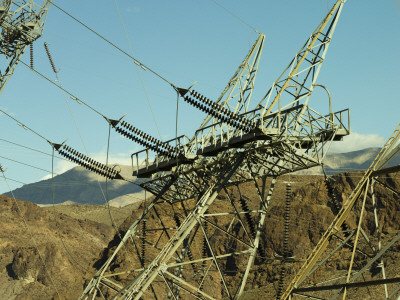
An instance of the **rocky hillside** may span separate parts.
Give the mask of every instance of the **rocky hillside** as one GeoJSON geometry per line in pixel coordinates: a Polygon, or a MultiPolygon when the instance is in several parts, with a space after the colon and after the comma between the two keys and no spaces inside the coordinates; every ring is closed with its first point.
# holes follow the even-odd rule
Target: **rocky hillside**
{"type": "MultiPolygon", "coordinates": [[[[5,196],[0,196],[0,225],[2,229],[0,233],[0,288],[3,292],[4,299],[57,299],[59,293],[61,299],[74,299],[81,293],[85,282],[91,277],[118,245],[120,237],[114,234],[110,226],[87,220],[83,216],[88,216],[102,223],[107,215],[94,218],[96,211],[89,212],[90,208],[80,210],[78,205],[70,214],[73,218],[61,213],[62,206],[57,207],[56,222],[51,208],[41,208],[29,202],[17,201],[5,196]],[[24,217],[30,229],[26,228],[19,211],[24,217]]],[[[270,207],[261,240],[266,256],[257,258],[254,266],[249,275],[245,299],[275,299],[280,275],[282,249],[283,247],[285,188],[287,182],[291,182],[292,190],[289,249],[294,258],[289,264],[285,278],[285,285],[289,282],[333,219],[337,210],[327,193],[327,189],[322,175],[292,175],[279,177],[270,207]]],[[[384,241],[400,230],[400,197],[387,189],[377,185],[378,210],[380,226],[384,241]]],[[[348,197],[362,175],[362,172],[348,172],[334,176],[334,186],[340,203],[348,197]]],[[[390,260],[386,270],[388,277],[400,276],[400,251],[390,251],[386,259],[390,260]]],[[[327,274],[335,274],[346,268],[348,261],[344,259],[334,259],[317,274],[317,279],[327,274]]],[[[239,258],[234,258],[226,267],[231,274],[232,282],[235,277],[241,276],[244,266],[239,258]]],[[[374,234],[373,206],[368,203],[364,222],[367,234],[374,234]]],[[[132,209],[130,214],[120,227],[120,235],[124,233],[141,212],[142,206],[137,209],[132,209]]],[[[387,175],[382,180],[392,189],[400,191],[400,173],[387,175]]],[[[132,262],[121,253],[112,268],[118,270],[132,262]]],[[[250,185],[244,184],[240,189],[256,202],[255,191],[250,185]]],[[[226,196],[222,193],[216,200],[216,206],[225,206],[226,196]]],[[[356,220],[353,213],[347,222],[351,229],[355,226],[356,220]]],[[[217,290],[222,290],[219,281],[208,287],[217,290]]],[[[365,299],[375,299],[373,287],[365,299]]],[[[164,214],[171,213],[171,206],[166,204],[164,214]]],[[[235,198],[239,197],[235,189],[231,189],[231,196],[235,198]]],[[[219,239],[218,232],[211,234],[211,239],[219,239]]],[[[161,296],[165,293],[164,289],[155,287],[161,296]]],[[[360,299],[355,295],[350,293],[348,299],[360,299]]],[[[149,218],[148,227],[157,220],[149,218]]],[[[373,272],[366,274],[372,279],[376,278],[373,272]]],[[[222,219],[218,226],[227,226],[222,219]]],[[[148,254],[151,255],[151,248],[147,247],[148,254]]],[[[118,278],[123,282],[124,276],[118,278]]],[[[164,226],[175,226],[171,223],[164,226]]]]}
{"type": "MultiPolygon", "coordinates": [[[[60,175],[54,176],[54,200],[56,204],[67,202],[72,202],[80,204],[104,204],[105,200],[106,188],[105,179],[81,167],[76,167],[60,175]]],[[[145,198],[144,191],[136,184],[140,184],[141,180],[131,176],[131,166],[120,166],[122,176],[135,184],[126,181],[116,180],[108,182],[108,197],[111,206],[119,207],[140,202],[145,198]]],[[[328,174],[334,174],[347,171],[366,170],[379,151],[379,148],[369,148],[361,150],[345,153],[328,153],[325,162],[325,167],[328,174]]],[[[52,204],[52,198],[51,179],[25,185],[13,191],[16,198],[29,201],[38,204],[52,204]]],[[[321,175],[322,171],[320,167],[317,167],[302,171],[298,174],[321,175]]],[[[400,154],[391,160],[390,165],[400,165],[400,154]]],[[[5,194],[11,196],[9,192],[5,194]]]]}
{"type": "MultiPolygon", "coordinates": [[[[256,259],[255,265],[248,278],[248,284],[245,299],[259,298],[272,299],[276,297],[281,267],[280,255],[282,255],[284,230],[285,192],[286,183],[290,181],[292,185],[292,196],[289,241],[289,253],[294,256],[294,261],[290,262],[285,279],[285,284],[288,284],[332,221],[337,212],[337,208],[328,195],[327,189],[323,176],[314,176],[301,175],[297,176],[284,176],[279,179],[270,207],[262,236],[261,244],[265,251],[266,257],[256,259]]],[[[400,230],[400,197],[389,190],[377,185],[375,189],[378,201],[378,210],[380,227],[384,240],[400,230]]],[[[362,172],[350,172],[335,175],[333,185],[340,203],[349,196],[363,174],[362,172]]],[[[324,274],[333,274],[345,269],[350,261],[346,259],[333,260],[327,265],[316,276],[322,278],[324,274]]],[[[233,282],[234,276],[242,276],[245,264],[234,257],[226,266],[233,282]]],[[[374,234],[374,224],[373,207],[369,202],[366,206],[367,212],[364,219],[367,234],[374,234]]],[[[130,256],[126,258],[124,253],[120,253],[114,264],[111,268],[122,272],[127,264],[135,265],[130,256]]],[[[400,174],[389,174],[382,180],[394,190],[400,191],[400,174]]],[[[98,261],[94,266],[98,268],[116,247],[118,239],[116,237],[100,256],[98,261]]],[[[388,276],[398,276],[400,272],[400,264],[390,263],[386,270],[388,276]]],[[[139,214],[140,210],[125,220],[121,227],[122,234],[126,231],[139,214]]],[[[356,216],[352,213],[346,223],[349,228],[356,228],[356,216]]],[[[391,251],[388,258],[390,262],[400,261],[400,253],[391,251]]],[[[222,286],[217,282],[210,282],[209,289],[222,290],[222,286]]],[[[224,205],[225,197],[222,193],[217,199],[215,205],[220,206],[224,205]]],[[[251,186],[246,184],[241,187],[241,193],[250,192],[251,186]]],[[[153,285],[157,293],[161,295],[165,292],[161,286],[153,285]]],[[[221,240],[216,230],[209,240],[221,240]]],[[[151,228],[152,222],[156,222],[156,218],[148,217],[147,226],[151,228]]],[[[232,189],[232,198],[239,198],[236,189],[232,189]]],[[[366,299],[374,299],[374,289],[372,288],[369,295],[366,299]]],[[[221,218],[217,224],[223,227],[228,226],[221,218]]],[[[167,204],[163,213],[173,214],[167,204]]],[[[359,299],[358,296],[349,292],[349,299],[359,299]]],[[[120,275],[119,279],[124,284],[128,279],[120,275]]],[[[149,256],[153,255],[151,247],[146,247],[149,256]]],[[[369,275],[371,280],[376,278],[372,270],[369,275]]],[[[166,227],[175,226],[171,221],[171,224],[165,223],[166,227]]],[[[224,247],[222,239],[219,247],[224,247]]],[[[252,199],[257,199],[254,192],[252,199]]],[[[355,208],[360,210],[360,203],[355,208]]],[[[228,287],[231,281],[227,281],[228,287]]],[[[217,255],[219,250],[215,249],[217,255]]]]}
{"type": "Polygon", "coordinates": [[[17,200],[4,196],[0,196],[0,283],[1,299],[76,299],[81,292],[84,280],[86,269],[90,267],[94,258],[102,251],[112,237],[113,233],[112,227],[87,220],[77,220],[66,215],[45,210],[30,202],[17,200]]]}

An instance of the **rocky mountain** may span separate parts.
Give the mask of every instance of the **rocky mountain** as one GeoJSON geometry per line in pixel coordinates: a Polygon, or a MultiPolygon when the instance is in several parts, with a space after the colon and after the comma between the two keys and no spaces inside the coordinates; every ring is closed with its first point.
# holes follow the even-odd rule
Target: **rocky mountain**
{"type": "MultiPolygon", "coordinates": [[[[120,232],[116,235],[111,226],[105,225],[106,214],[102,214],[95,218],[99,205],[78,205],[56,206],[57,213],[52,208],[40,207],[28,201],[15,200],[5,196],[0,196],[0,282],[1,299],[76,299],[81,292],[85,283],[91,277],[118,245],[120,238],[141,212],[144,206],[133,208],[119,227],[120,232]],[[75,207],[71,217],[63,213],[63,208],[75,207]],[[99,222],[88,221],[87,216],[99,222]]],[[[267,257],[262,258],[258,257],[252,270],[249,275],[247,291],[243,299],[275,299],[278,285],[281,262],[279,258],[283,245],[285,201],[285,184],[290,181],[292,185],[292,198],[289,234],[289,247],[294,259],[291,263],[285,278],[285,285],[289,282],[333,219],[336,211],[327,191],[323,176],[315,175],[287,175],[279,178],[271,202],[260,241],[267,257]]],[[[376,190],[379,202],[377,207],[382,236],[385,240],[400,229],[400,197],[389,190],[379,186],[376,190]]],[[[362,175],[362,172],[348,172],[335,175],[333,186],[337,193],[339,201],[346,199],[362,175]]],[[[386,269],[388,277],[399,276],[400,268],[395,262],[400,260],[400,251],[388,252],[389,263],[386,269]]],[[[333,260],[320,272],[337,272],[344,269],[348,261],[344,258],[333,260]]],[[[234,257],[229,266],[232,278],[241,276],[245,263],[234,257]]],[[[383,178],[385,184],[398,191],[400,190],[400,173],[393,173],[383,178]]],[[[373,208],[369,205],[364,218],[370,235],[374,233],[373,208]]],[[[130,251],[121,251],[112,267],[117,270],[132,259],[124,257],[130,251]]],[[[243,194],[249,192],[251,201],[257,201],[256,193],[250,184],[243,184],[240,188],[243,194]]],[[[216,200],[216,205],[225,205],[226,196],[223,192],[216,200]]],[[[230,189],[231,197],[240,198],[236,189],[230,189]]],[[[374,299],[374,291],[372,287],[365,299],[374,299]]],[[[165,291],[155,284],[154,288],[158,290],[162,299],[165,291]]],[[[355,227],[355,218],[351,217],[347,226],[355,227]]],[[[216,230],[209,238],[214,239],[220,238],[216,230]]],[[[359,299],[357,294],[349,294],[348,299],[359,299]]],[[[169,204],[165,204],[165,214],[171,210],[169,204]]],[[[222,218],[219,226],[223,227],[227,225],[222,218]]],[[[223,289],[216,281],[214,289],[223,289]]],[[[157,219],[148,218],[149,226],[157,219]]],[[[148,255],[152,254],[150,247],[146,247],[148,255]]],[[[123,283],[124,277],[120,275],[117,279],[123,283]]],[[[373,271],[369,276],[375,280],[373,271]]],[[[221,240],[221,250],[225,246],[221,240]]],[[[164,226],[173,227],[172,223],[164,226]]]]}
{"type": "MultiPolygon", "coordinates": [[[[326,169],[328,174],[332,174],[341,172],[354,171],[359,171],[366,170],[370,165],[379,152],[381,148],[369,148],[361,150],[344,153],[328,153],[325,162],[326,169]]],[[[400,153],[398,153],[388,164],[386,167],[400,165],[400,153]]]]}
{"type": "MultiPolygon", "coordinates": [[[[335,217],[337,209],[329,196],[326,184],[323,176],[315,175],[286,175],[279,178],[271,200],[260,242],[266,256],[262,258],[258,256],[248,278],[247,291],[243,299],[275,299],[277,291],[281,268],[281,259],[283,246],[285,203],[285,190],[287,182],[291,182],[292,188],[292,196],[289,232],[289,252],[293,257],[284,279],[285,285],[288,284],[335,217]]],[[[400,229],[400,197],[388,189],[378,185],[375,190],[378,201],[377,207],[381,232],[383,241],[392,238],[400,229]]],[[[339,202],[343,202],[350,194],[362,176],[364,172],[346,172],[333,176],[333,185],[339,202]]],[[[315,275],[314,280],[325,273],[335,274],[347,268],[350,261],[350,250],[344,249],[341,258],[332,260],[315,275]]],[[[386,258],[388,262],[386,270],[388,278],[400,275],[400,265],[393,262],[400,261],[400,251],[388,252],[386,258]]],[[[232,279],[237,276],[242,276],[246,264],[238,258],[234,257],[224,266],[232,279]]],[[[134,263],[128,252],[119,252],[111,267],[121,273],[126,267],[134,263]]],[[[94,266],[93,272],[102,265],[119,243],[116,235],[114,239],[99,257],[94,266]]],[[[367,234],[375,235],[373,207],[368,203],[364,217],[367,234]]],[[[386,175],[382,180],[392,189],[400,192],[400,172],[386,175]]],[[[120,227],[121,233],[124,233],[139,215],[142,209],[133,212],[120,227]]],[[[254,193],[249,198],[257,202],[257,196],[250,182],[239,187],[242,193],[254,193]]],[[[212,281],[204,287],[204,291],[211,289],[218,291],[224,290],[221,283],[212,281]]],[[[162,298],[167,295],[161,284],[155,283],[153,287],[157,294],[162,298]]],[[[353,212],[346,222],[348,228],[355,229],[357,221],[353,212]]],[[[229,220],[221,218],[213,221],[219,226],[226,229],[229,225],[229,220]]],[[[379,299],[374,296],[377,288],[371,287],[363,299],[379,299]]],[[[215,201],[215,205],[225,206],[226,195],[222,193],[215,201]]],[[[349,291],[347,299],[359,299],[359,290],[354,289],[349,291]]],[[[217,240],[221,238],[218,230],[212,231],[209,227],[210,240],[217,240]]],[[[150,215],[147,219],[147,227],[152,228],[158,219],[150,215]]],[[[230,247],[222,241],[215,250],[216,256],[226,247],[230,247]]],[[[232,188],[230,197],[236,201],[240,198],[237,189],[232,188]]],[[[367,279],[371,280],[379,278],[372,268],[370,273],[366,273],[367,279]]],[[[146,247],[146,258],[154,255],[151,247],[146,247]]],[[[122,275],[117,278],[123,285],[127,283],[128,278],[122,275]]],[[[173,215],[170,206],[165,204],[164,213],[173,215]]],[[[175,227],[172,216],[171,222],[163,224],[167,227],[175,227]]],[[[249,202],[248,205],[257,207],[256,203],[249,202]]],[[[360,209],[361,203],[356,204],[356,210],[360,209]]],[[[218,299],[224,295],[213,294],[218,299]]],[[[227,281],[228,289],[231,282],[227,281]]],[[[367,245],[365,251],[369,250],[367,245]]]]}
{"type": "MultiPolygon", "coordinates": [[[[145,197],[143,189],[137,185],[143,181],[131,176],[131,166],[121,166],[121,175],[129,181],[114,180],[108,182],[107,190],[104,177],[95,174],[81,167],[76,167],[60,175],[54,177],[54,202],[58,204],[67,202],[71,202],[79,204],[105,204],[105,196],[107,192],[110,205],[116,207],[122,207],[129,204],[140,203],[145,197]]],[[[341,172],[363,170],[367,169],[381,148],[369,148],[361,150],[345,153],[328,153],[325,160],[325,169],[328,174],[335,174],[341,172]]],[[[52,183],[50,179],[34,183],[25,185],[13,191],[14,196],[19,199],[30,201],[37,204],[52,204],[52,183]]],[[[321,167],[317,167],[299,172],[298,174],[318,175],[323,174],[321,167]]],[[[400,153],[391,160],[390,166],[400,165],[400,153]]],[[[5,194],[11,196],[10,192],[5,194]]]]}
{"type": "Polygon", "coordinates": [[[90,267],[94,258],[106,247],[114,232],[111,226],[106,225],[88,220],[79,220],[60,213],[46,210],[28,201],[19,201],[3,195],[0,198],[0,264],[0,299],[75,299],[80,295],[86,272],[90,267]]]}
{"type": "MultiPolygon", "coordinates": [[[[354,171],[359,171],[366,170],[370,165],[379,152],[381,148],[375,147],[350,152],[342,153],[337,153],[333,152],[327,154],[324,160],[324,164],[325,170],[328,175],[331,175],[343,172],[354,171]]],[[[305,175],[322,175],[323,173],[322,168],[318,166],[309,169],[296,172],[296,174],[305,175]]],[[[400,165],[400,152],[388,163],[387,167],[391,166],[400,165]]]]}
{"type": "MultiPolygon", "coordinates": [[[[128,181],[120,180],[116,180],[108,181],[107,188],[105,178],[78,166],[60,175],[54,176],[53,183],[51,179],[44,180],[34,183],[25,185],[13,191],[14,196],[18,199],[29,201],[38,204],[53,204],[52,184],[54,188],[54,203],[58,204],[67,202],[71,202],[79,204],[105,204],[106,195],[108,192],[108,198],[110,201],[110,205],[118,207],[144,200],[144,193],[142,188],[138,186],[141,180],[131,176],[131,166],[120,166],[121,170],[121,175],[128,181]]],[[[11,196],[10,192],[5,194],[11,196]]]]}

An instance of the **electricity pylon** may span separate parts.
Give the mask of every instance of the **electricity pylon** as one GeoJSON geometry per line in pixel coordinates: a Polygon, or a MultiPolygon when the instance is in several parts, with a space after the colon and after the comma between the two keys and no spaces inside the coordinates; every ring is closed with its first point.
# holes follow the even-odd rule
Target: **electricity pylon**
{"type": "MultiPolygon", "coordinates": [[[[277,177],[283,174],[320,165],[330,143],[349,134],[348,121],[348,109],[334,113],[330,109],[327,115],[319,114],[309,106],[311,93],[317,85],[316,81],[330,43],[344,3],[338,0],[282,74],[256,106],[251,109],[250,103],[265,35],[260,35],[217,101],[210,100],[191,88],[177,89],[184,101],[209,114],[192,139],[182,136],[162,144],[154,140],[153,146],[132,155],[133,163],[137,165],[133,175],[146,178],[142,186],[156,196],[145,208],[142,214],[127,230],[121,242],[112,249],[112,253],[86,287],[80,299],[93,299],[100,297],[118,299],[130,299],[166,297],[170,299],[193,297],[203,299],[227,298],[236,299],[242,295],[254,262],[266,256],[259,243],[268,207],[277,177]],[[240,190],[239,183],[250,182],[255,186],[251,191],[240,190]],[[150,154],[150,150],[158,153],[153,160],[150,154]],[[258,201],[247,201],[251,197],[257,197],[258,201]],[[234,196],[233,189],[237,189],[239,197],[234,196]]],[[[144,133],[119,119],[110,123],[118,132],[134,140],[134,133],[144,138],[144,133]]]]}
{"type": "Polygon", "coordinates": [[[379,199],[379,188],[388,190],[394,199],[399,199],[400,191],[395,189],[390,181],[385,179],[386,175],[400,171],[400,166],[390,167],[384,167],[400,150],[400,124],[399,124],[350,195],[344,202],[342,208],[335,218],[280,299],[303,299],[304,297],[312,299],[347,299],[393,299],[400,296],[400,279],[398,271],[399,262],[398,250],[400,246],[400,228],[391,233],[382,234],[382,225],[383,218],[379,216],[385,199],[379,199]],[[338,270],[326,272],[326,265],[332,260],[341,258],[343,266],[338,270]],[[384,264],[388,258],[390,263],[384,264]],[[342,226],[346,222],[346,229],[342,226]]]}
{"type": "Polygon", "coordinates": [[[10,77],[11,77],[20,59],[29,44],[33,48],[33,42],[39,38],[43,31],[49,7],[53,0],[36,1],[14,0],[2,0],[0,3],[0,52],[1,56],[0,71],[0,95],[3,90],[10,77]]]}

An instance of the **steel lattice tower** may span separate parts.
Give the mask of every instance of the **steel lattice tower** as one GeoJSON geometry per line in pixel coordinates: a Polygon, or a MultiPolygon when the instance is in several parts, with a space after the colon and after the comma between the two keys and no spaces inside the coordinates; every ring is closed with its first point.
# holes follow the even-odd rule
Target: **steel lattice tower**
{"type": "MultiPolygon", "coordinates": [[[[162,144],[155,142],[153,146],[132,155],[133,162],[136,166],[134,176],[147,178],[142,186],[156,196],[129,228],[122,239],[86,287],[80,299],[110,298],[123,299],[156,298],[163,293],[170,299],[193,297],[201,299],[230,298],[236,299],[242,296],[250,270],[257,258],[265,255],[259,244],[265,222],[266,214],[277,177],[283,174],[320,165],[331,142],[349,134],[348,121],[348,110],[322,115],[310,107],[310,97],[317,84],[317,78],[345,1],[338,0],[290,63],[257,105],[251,106],[250,102],[264,41],[264,35],[260,35],[218,99],[213,102],[192,89],[177,89],[184,101],[204,111],[209,115],[191,139],[182,136],[162,144]],[[255,186],[251,193],[240,193],[239,184],[249,182],[255,186]],[[239,189],[240,198],[232,198],[231,189],[239,189]],[[159,152],[153,161],[150,155],[150,150],[159,152]],[[249,197],[257,197],[258,201],[248,201],[249,197]]],[[[146,137],[126,122],[112,121],[112,126],[119,132],[128,137],[131,131],[146,137]]]]}
{"type": "Polygon", "coordinates": [[[29,45],[33,46],[33,42],[39,38],[43,31],[49,7],[53,0],[45,0],[38,3],[38,1],[12,0],[2,0],[0,3],[0,54],[2,54],[0,65],[0,94],[5,86],[15,69],[24,52],[29,45]]]}
{"type": "Polygon", "coordinates": [[[382,220],[379,216],[379,203],[383,203],[383,199],[379,199],[378,187],[389,191],[396,200],[400,195],[400,191],[395,190],[384,176],[400,171],[400,166],[390,167],[385,167],[390,160],[400,151],[400,123],[372,163],[349,197],[344,201],[343,206],[335,218],[286,290],[280,299],[301,299],[305,297],[313,299],[344,299],[348,296],[353,299],[359,298],[382,299],[400,299],[400,278],[396,269],[397,265],[389,255],[398,252],[400,234],[398,230],[390,234],[382,235],[382,220]],[[339,257],[346,263],[342,270],[334,272],[322,272],[330,260],[339,257]],[[356,225],[343,227],[343,224],[352,224],[356,225]],[[365,289],[376,287],[373,291],[365,289]],[[371,223],[374,229],[371,234],[371,223]],[[389,259],[389,263],[384,263],[389,259]]]}

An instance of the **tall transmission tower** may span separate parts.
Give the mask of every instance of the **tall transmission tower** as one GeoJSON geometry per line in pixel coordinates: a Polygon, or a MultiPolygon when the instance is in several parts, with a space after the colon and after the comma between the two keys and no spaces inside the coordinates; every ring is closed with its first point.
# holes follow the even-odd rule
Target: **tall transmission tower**
{"type": "Polygon", "coordinates": [[[277,177],[283,174],[320,165],[331,142],[349,134],[349,111],[345,110],[321,114],[310,107],[310,96],[317,85],[317,78],[345,1],[338,0],[290,63],[261,100],[253,107],[250,102],[265,37],[260,35],[217,100],[212,101],[191,88],[178,90],[183,100],[209,114],[191,139],[184,136],[163,143],[153,141],[142,132],[122,120],[111,121],[111,125],[120,133],[134,140],[140,140],[134,134],[154,144],[132,156],[136,176],[147,178],[141,186],[156,196],[145,208],[142,215],[127,230],[121,242],[112,249],[112,254],[104,259],[104,263],[86,287],[80,299],[112,298],[117,299],[130,299],[166,297],[170,299],[193,297],[201,299],[229,298],[236,299],[242,295],[252,267],[259,257],[266,257],[260,241],[265,222],[266,215],[277,177]],[[250,182],[255,187],[250,191],[240,191],[240,183],[250,182]],[[232,189],[238,189],[239,197],[233,196],[232,189]],[[152,160],[151,151],[157,152],[156,158],[152,160]],[[247,201],[257,196],[258,201],[247,201]]]}
{"type": "Polygon", "coordinates": [[[287,288],[281,299],[303,299],[304,297],[312,299],[349,299],[399,299],[400,295],[399,259],[398,250],[400,246],[400,232],[399,228],[390,233],[382,234],[382,224],[385,220],[380,216],[380,212],[385,210],[382,206],[385,200],[378,197],[383,194],[379,189],[388,191],[393,199],[399,199],[400,193],[386,177],[390,174],[400,171],[400,166],[390,167],[385,167],[390,160],[400,151],[400,123],[372,163],[349,197],[344,201],[343,206],[312,252],[287,288]],[[337,258],[341,259],[343,265],[340,269],[329,272],[324,272],[330,261],[337,258]],[[345,228],[342,224],[347,224],[345,228]]]}
{"type": "Polygon", "coordinates": [[[26,49],[30,44],[31,48],[31,67],[33,63],[33,44],[41,35],[43,31],[49,7],[53,0],[34,1],[16,0],[1,0],[0,5],[0,52],[1,56],[0,69],[0,95],[12,74],[26,49]]]}

